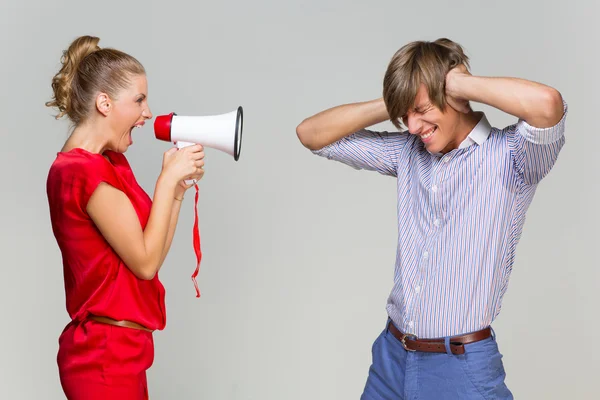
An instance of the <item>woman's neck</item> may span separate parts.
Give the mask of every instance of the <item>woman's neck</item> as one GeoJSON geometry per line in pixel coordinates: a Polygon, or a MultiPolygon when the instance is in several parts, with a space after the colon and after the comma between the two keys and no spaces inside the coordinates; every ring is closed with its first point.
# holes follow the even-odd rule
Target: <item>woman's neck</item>
{"type": "Polygon", "coordinates": [[[74,148],[80,148],[91,153],[101,154],[108,149],[107,143],[100,133],[101,130],[94,126],[86,125],[82,125],[75,128],[65,143],[61,151],[68,151],[74,148]]]}

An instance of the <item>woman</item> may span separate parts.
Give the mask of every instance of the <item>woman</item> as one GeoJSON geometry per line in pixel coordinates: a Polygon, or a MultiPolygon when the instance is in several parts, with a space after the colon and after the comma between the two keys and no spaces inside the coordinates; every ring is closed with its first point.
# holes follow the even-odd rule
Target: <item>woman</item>
{"type": "Polygon", "coordinates": [[[146,371],[152,364],[154,355],[152,331],[164,329],[166,321],[164,289],[157,275],[171,245],[184,193],[190,187],[182,182],[187,179],[202,179],[204,154],[202,146],[196,145],[179,150],[172,148],[164,154],[161,173],[156,183],[153,199],[139,186],[124,154],[132,142],[132,130],[153,117],[147,102],[147,82],[144,68],[134,57],[117,50],[99,48],[97,37],[83,36],[75,40],[63,54],[62,67],[52,80],[54,98],[45,105],[58,108],[57,119],[66,115],[73,123],[72,132],[50,168],[47,183],[47,192],[53,231],[62,254],[64,273],[67,310],[72,320],[60,335],[57,359],[62,387],[68,399],[148,399],[146,371]]]}

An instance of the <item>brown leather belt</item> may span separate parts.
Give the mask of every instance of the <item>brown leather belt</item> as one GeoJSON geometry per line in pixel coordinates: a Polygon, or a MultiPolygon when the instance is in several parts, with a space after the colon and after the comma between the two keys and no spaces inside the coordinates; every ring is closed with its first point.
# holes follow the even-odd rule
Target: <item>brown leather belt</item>
{"type": "MultiPolygon", "coordinates": [[[[407,351],[418,351],[425,352],[446,353],[446,349],[444,339],[418,339],[415,335],[405,334],[398,330],[392,322],[390,321],[388,325],[388,329],[401,343],[407,351]]],[[[449,339],[451,352],[456,355],[465,353],[464,345],[485,339],[491,336],[491,327],[484,328],[486,329],[467,334],[452,337],[449,339]]]]}
{"type": "Polygon", "coordinates": [[[100,316],[93,315],[89,314],[88,319],[103,323],[117,326],[143,330],[150,332],[154,332],[153,331],[137,323],[131,321],[121,320],[115,320],[111,318],[100,316]]]}

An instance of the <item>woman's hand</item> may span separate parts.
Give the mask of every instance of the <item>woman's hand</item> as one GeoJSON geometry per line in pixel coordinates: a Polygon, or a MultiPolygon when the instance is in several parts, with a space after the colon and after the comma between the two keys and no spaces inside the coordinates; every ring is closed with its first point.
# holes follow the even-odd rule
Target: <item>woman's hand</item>
{"type": "MultiPolygon", "coordinates": [[[[185,180],[181,180],[178,184],[175,189],[175,198],[180,199],[182,199],[185,192],[194,185],[194,183],[190,184],[189,185],[185,183],[185,180]]],[[[202,166],[201,170],[198,175],[194,175],[189,179],[192,179],[196,181],[198,181],[203,178],[204,172],[203,168],[202,166]]]]}
{"type": "Polygon", "coordinates": [[[163,159],[162,175],[172,182],[176,182],[175,188],[175,194],[179,199],[183,193],[193,185],[188,185],[183,181],[193,179],[197,181],[203,177],[204,173],[203,167],[204,165],[204,153],[202,145],[192,145],[180,149],[172,148],[165,152],[163,159]]]}

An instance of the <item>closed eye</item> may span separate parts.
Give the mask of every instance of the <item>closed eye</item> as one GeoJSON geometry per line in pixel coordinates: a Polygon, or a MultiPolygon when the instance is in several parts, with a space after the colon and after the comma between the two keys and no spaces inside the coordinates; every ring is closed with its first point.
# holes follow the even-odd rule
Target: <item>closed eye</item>
{"type": "Polygon", "coordinates": [[[415,112],[416,112],[420,114],[424,114],[431,110],[433,108],[432,104],[425,104],[421,106],[415,108],[415,112]]]}

